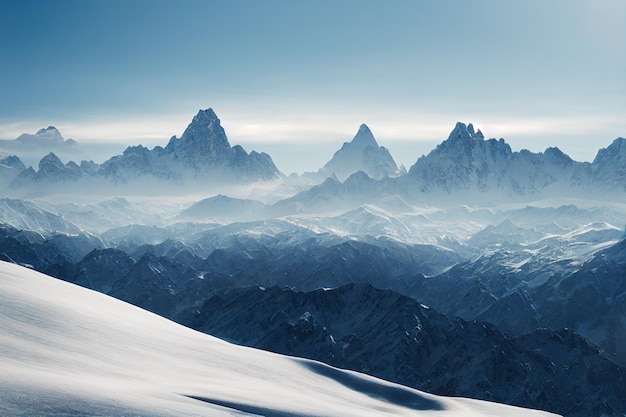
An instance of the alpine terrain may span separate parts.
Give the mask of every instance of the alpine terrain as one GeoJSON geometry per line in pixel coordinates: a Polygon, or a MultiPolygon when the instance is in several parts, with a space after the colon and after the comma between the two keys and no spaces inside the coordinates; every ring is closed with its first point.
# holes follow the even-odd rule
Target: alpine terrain
{"type": "Polygon", "coordinates": [[[428,415],[543,415],[624,417],[626,406],[626,139],[597,138],[604,146],[590,162],[576,161],[554,146],[538,152],[512,148],[503,138],[489,138],[470,123],[456,123],[447,137],[405,171],[364,123],[350,142],[342,143],[318,171],[284,176],[268,154],[231,146],[217,114],[211,108],[199,111],[181,135],[152,148],[130,142],[124,151],[78,160],[65,156],[65,147],[85,151],[82,139],[70,147],[53,126],[0,144],[0,297],[1,343],[0,415],[265,415],[269,416],[428,415]]]}

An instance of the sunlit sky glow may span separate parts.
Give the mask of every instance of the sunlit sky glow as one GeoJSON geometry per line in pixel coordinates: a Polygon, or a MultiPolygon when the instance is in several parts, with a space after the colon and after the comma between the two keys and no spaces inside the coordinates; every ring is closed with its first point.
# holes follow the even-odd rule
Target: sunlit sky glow
{"type": "Polygon", "coordinates": [[[367,123],[381,145],[388,147],[397,161],[408,166],[447,136],[457,120],[479,124],[487,137],[504,137],[514,150],[526,148],[537,152],[556,145],[576,160],[592,160],[599,148],[608,146],[615,137],[626,136],[626,2],[621,0],[487,1],[328,1],[306,2],[278,1],[169,1],[69,0],[48,1],[0,0],[0,138],[10,139],[52,124],[77,141],[118,141],[149,146],[164,145],[171,136],[180,135],[198,109],[212,107],[221,119],[232,144],[270,153],[283,172],[313,170],[332,156],[332,152],[351,139],[361,123],[367,123]]]}

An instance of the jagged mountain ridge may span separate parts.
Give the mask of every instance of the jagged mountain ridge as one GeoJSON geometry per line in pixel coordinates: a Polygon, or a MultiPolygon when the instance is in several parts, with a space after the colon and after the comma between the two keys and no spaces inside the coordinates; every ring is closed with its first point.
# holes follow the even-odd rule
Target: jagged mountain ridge
{"type": "Polygon", "coordinates": [[[441,191],[447,193],[459,191],[487,192],[492,191],[522,195],[539,193],[546,188],[557,182],[565,185],[578,170],[585,165],[574,161],[557,148],[548,148],[543,154],[537,154],[524,150],[515,153],[504,140],[490,139],[486,140],[480,130],[475,132],[472,124],[467,125],[458,122],[448,138],[427,155],[420,158],[410,169],[408,175],[421,184],[421,190],[425,192],[441,191]]]}
{"type": "Polygon", "coordinates": [[[446,140],[427,155],[420,158],[410,169],[408,175],[420,184],[420,189],[426,193],[438,191],[450,194],[456,192],[476,192],[483,193],[496,191],[505,195],[539,195],[544,192],[559,193],[564,195],[575,194],[576,187],[586,188],[595,187],[603,190],[612,189],[618,183],[618,189],[624,190],[624,178],[626,163],[626,148],[623,137],[616,139],[608,148],[600,150],[592,163],[578,162],[573,160],[556,147],[547,148],[543,153],[533,153],[527,150],[513,152],[508,144],[503,140],[490,139],[486,140],[480,130],[476,132],[471,124],[467,125],[459,122],[446,140]]]}
{"type": "Polygon", "coordinates": [[[192,327],[233,342],[281,353],[319,360],[339,367],[368,372],[379,377],[435,393],[486,399],[560,413],[566,416],[617,415],[626,408],[625,393],[626,370],[612,363],[596,348],[570,330],[538,331],[519,338],[509,338],[485,322],[452,320],[412,299],[391,291],[385,291],[361,284],[350,284],[337,288],[302,293],[286,288],[241,287],[210,298],[198,313],[192,327]],[[603,375],[595,385],[585,383],[592,375],[603,375]],[[573,390],[586,390],[574,399],[569,396],[573,390]],[[542,350],[534,349],[541,344],[542,350]],[[582,361],[586,366],[577,366],[582,361]]]}
{"type": "Polygon", "coordinates": [[[172,137],[165,148],[159,147],[149,150],[143,146],[129,147],[122,155],[116,156],[103,163],[99,170],[100,175],[114,182],[123,183],[131,181],[136,177],[148,175],[177,182],[183,182],[190,179],[201,180],[224,181],[234,183],[243,183],[279,179],[283,175],[274,164],[269,155],[253,151],[249,154],[240,146],[231,147],[218,118],[212,109],[206,109],[198,112],[180,138],[172,137]]]}
{"type": "Polygon", "coordinates": [[[151,150],[141,145],[128,147],[121,155],[116,155],[99,165],[89,161],[84,161],[79,165],[72,161],[64,165],[54,153],[50,153],[40,161],[38,172],[31,168],[22,171],[11,183],[11,187],[18,188],[38,183],[48,184],[77,182],[82,179],[101,180],[116,184],[127,184],[143,178],[151,178],[183,185],[187,182],[200,182],[209,180],[213,183],[222,183],[233,184],[275,180],[284,177],[267,154],[253,151],[249,154],[240,146],[231,147],[218,118],[212,109],[199,111],[180,138],[172,137],[165,148],[158,146],[151,150]]]}
{"type": "MultiPolygon", "coordinates": [[[[290,354],[316,358],[442,393],[472,396],[561,411],[570,416],[596,415],[601,407],[608,406],[607,416],[624,408],[619,402],[624,370],[607,361],[602,353],[572,332],[543,332],[542,339],[532,343],[550,345],[539,353],[503,335],[494,327],[485,323],[450,321],[436,311],[395,292],[378,290],[366,284],[349,284],[333,290],[317,290],[310,293],[299,293],[289,289],[251,287],[234,289],[210,298],[217,288],[227,288],[241,284],[243,276],[235,278],[221,265],[212,272],[199,273],[188,267],[191,262],[178,262],[147,252],[135,262],[124,252],[113,249],[95,249],[74,265],[70,259],[59,264],[39,265],[49,273],[117,297],[190,326],[202,326],[207,332],[209,321],[220,326],[213,328],[239,333],[239,343],[248,343],[242,337],[279,349],[289,349],[290,354]],[[579,387],[589,371],[602,382],[592,384],[579,397],[579,404],[566,395],[579,387]],[[559,353],[558,349],[568,353],[567,359],[559,353]]],[[[66,250],[43,241],[31,258],[58,262],[52,254],[66,250]]],[[[240,261],[232,262],[226,251],[217,251],[213,259],[244,269],[249,267],[240,261]]],[[[381,256],[365,253],[360,258],[343,251],[342,259],[354,259],[355,265],[381,256]]],[[[244,244],[246,257],[257,252],[249,242],[244,244]]],[[[13,252],[24,257],[29,244],[13,252]]],[[[247,277],[250,284],[265,274],[247,277]]],[[[231,340],[238,338],[224,334],[218,334],[231,340]]],[[[319,260],[326,266],[328,256],[319,260]]]]}
{"type": "MultiPolygon", "coordinates": [[[[484,320],[497,325],[499,329],[511,335],[519,335],[540,327],[555,329],[567,327],[576,331],[603,349],[611,360],[626,365],[626,322],[623,318],[626,314],[626,244],[623,231],[607,230],[603,234],[611,233],[620,239],[617,243],[596,251],[577,267],[571,259],[554,259],[546,249],[543,255],[532,255],[532,246],[516,253],[511,250],[488,251],[475,259],[462,262],[436,276],[425,279],[419,275],[414,277],[414,285],[407,294],[416,297],[445,314],[469,320],[484,320]]],[[[593,244],[596,239],[593,232],[585,236],[593,244]]]]}
{"type": "MultiPolygon", "coordinates": [[[[393,196],[407,201],[421,201],[427,198],[447,197],[466,200],[481,195],[502,199],[532,200],[546,195],[553,196],[575,197],[593,194],[602,198],[623,199],[625,167],[626,163],[625,138],[618,138],[608,147],[600,150],[592,163],[574,161],[557,148],[549,148],[541,154],[523,150],[515,153],[503,139],[485,139],[481,131],[474,131],[473,126],[459,122],[445,141],[427,155],[420,157],[405,176],[386,149],[378,146],[369,128],[363,124],[352,141],[345,144],[317,174],[318,181],[330,175],[338,182],[336,189],[326,200],[326,207],[342,200],[354,208],[359,204],[377,201],[393,196]],[[343,185],[358,170],[372,178],[364,194],[354,198],[360,191],[343,185]],[[621,191],[607,195],[606,190],[621,191]]],[[[65,184],[65,189],[71,188],[71,182],[95,178],[118,184],[127,184],[145,177],[180,185],[188,181],[211,184],[223,181],[232,184],[280,179],[284,177],[267,154],[252,152],[248,154],[239,146],[231,147],[219,120],[211,108],[198,113],[180,138],[172,137],[165,148],[158,146],[151,150],[141,145],[128,147],[121,155],[114,156],[101,165],[86,161],[80,163],[69,162],[62,168],[62,163],[49,155],[42,160],[45,167],[53,168],[57,175],[51,175],[51,170],[40,174],[30,167],[10,183],[17,189],[39,182],[65,184]]],[[[292,207],[303,206],[296,195],[291,197],[292,207]]]]}
{"type": "Polygon", "coordinates": [[[442,204],[497,204],[513,200],[518,202],[557,197],[586,198],[592,196],[597,199],[623,201],[626,197],[623,192],[626,182],[626,140],[618,138],[607,149],[601,149],[592,163],[574,161],[557,148],[549,148],[542,153],[533,153],[527,150],[513,152],[504,139],[485,139],[481,131],[475,132],[473,126],[458,122],[448,138],[427,155],[419,158],[406,175],[395,178],[374,179],[362,172],[354,174],[342,182],[333,178],[275,204],[280,214],[313,213],[327,213],[338,209],[349,210],[368,203],[379,204],[389,201],[403,205],[407,202],[442,204]]]}

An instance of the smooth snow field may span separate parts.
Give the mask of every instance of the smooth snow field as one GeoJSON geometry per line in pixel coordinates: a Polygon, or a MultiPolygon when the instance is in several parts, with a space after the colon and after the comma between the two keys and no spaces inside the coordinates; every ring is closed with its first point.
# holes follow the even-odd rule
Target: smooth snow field
{"type": "Polygon", "coordinates": [[[0,262],[0,416],[240,416],[259,415],[271,417],[306,416],[547,416],[553,414],[473,400],[435,396],[353,372],[340,370],[315,362],[292,358],[234,345],[184,327],[116,299],[47,276],[14,264],[0,262]]]}

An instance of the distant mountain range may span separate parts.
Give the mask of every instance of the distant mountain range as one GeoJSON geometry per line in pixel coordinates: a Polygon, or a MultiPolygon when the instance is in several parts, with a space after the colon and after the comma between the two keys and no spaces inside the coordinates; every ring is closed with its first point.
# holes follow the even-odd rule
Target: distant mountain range
{"type": "Polygon", "coordinates": [[[497,140],[493,139],[485,140],[481,131],[475,132],[473,126],[457,123],[449,137],[426,156],[419,158],[409,171],[408,176],[418,185],[420,190],[426,193],[441,192],[451,194],[456,192],[487,193],[493,191],[507,195],[534,195],[546,192],[555,192],[561,194],[572,194],[576,188],[595,187],[604,190],[610,189],[621,192],[626,191],[626,182],[624,176],[626,169],[626,139],[618,138],[608,148],[600,150],[592,163],[576,162],[556,148],[548,148],[544,153],[535,153],[525,150],[513,152],[503,139],[497,140]]]}
{"type": "MultiPolygon", "coordinates": [[[[72,161],[65,164],[52,152],[41,160],[37,171],[30,167],[17,173],[9,185],[14,189],[31,188],[39,184],[44,187],[51,184],[65,184],[66,189],[71,188],[73,183],[84,181],[97,181],[118,184],[128,184],[148,178],[179,184],[187,182],[213,182],[231,184],[280,179],[284,176],[276,167],[268,154],[254,152],[248,153],[240,146],[231,147],[218,118],[212,109],[199,111],[180,138],[172,137],[165,148],[158,146],[151,150],[141,145],[128,147],[122,155],[114,156],[100,165],[87,161],[82,161],[80,165],[72,161]]],[[[52,137],[56,129],[50,128],[43,133],[39,132],[36,136],[48,135],[52,137]]],[[[22,135],[19,139],[27,140],[33,135],[22,135]]]]}
{"type": "MultiPolygon", "coordinates": [[[[354,207],[372,201],[401,200],[412,202],[435,198],[459,202],[465,200],[530,200],[548,196],[587,196],[591,194],[605,198],[624,199],[626,189],[626,139],[618,138],[608,147],[600,150],[592,163],[574,161],[557,148],[549,148],[541,154],[523,150],[515,153],[503,139],[487,139],[470,124],[457,123],[448,138],[427,155],[420,157],[407,173],[403,167],[398,167],[387,149],[379,146],[368,127],[362,124],[352,142],[346,142],[316,174],[308,174],[310,188],[277,206],[277,212],[287,214],[304,210],[313,212],[340,207],[354,207]],[[314,200],[319,207],[314,209],[309,202],[314,200]]],[[[172,137],[166,146],[149,149],[141,145],[128,147],[121,155],[114,156],[102,164],[84,161],[79,164],[71,161],[65,164],[52,152],[40,161],[38,170],[24,167],[16,156],[3,156],[0,160],[0,185],[8,185],[15,192],[36,190],[42,192],[69,191],[81,184],[117,184],[117,188],[136,183],[186,185],[189,191],[202,191],[221,184],[233,185],[269,181],[280,181],[287,186],[293,179],[285,178],[267,154],[253,151],[249,154],[240,146],[231,147],[219,120],[211,108],[198,112],[180,138],[172,137]]],[[[55,128],[41,129],[36,135],[22,135],[18,140],[59,142],[62,138],[55,128]]]]}
{"type": "Polygon", "coordinates": [[[76,140],[70,139],[65,140],[57,128],[53,126],[48,126],[50,127],[40,129],[39,131],[34,134],[25,133],[16,138],[15,142],[23,145],[36,147],[39,146],[73,146],[77,144],[76,140]]]}

